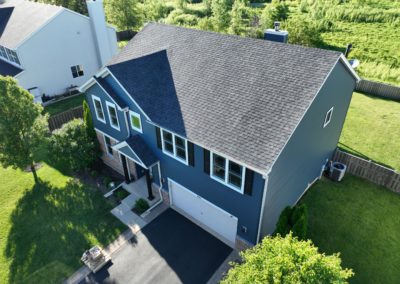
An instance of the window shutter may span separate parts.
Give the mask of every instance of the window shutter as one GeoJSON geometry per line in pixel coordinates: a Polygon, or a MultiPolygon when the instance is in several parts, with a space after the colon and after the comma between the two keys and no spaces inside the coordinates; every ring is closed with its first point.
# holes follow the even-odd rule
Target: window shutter
{"type": "Polygon", "coordinates": [[[161,149],[162,149],[161,134],[160,128],[156,126],[156,128],[155,126],[156,131],[157,147],[161,149]]]}
{"type": "Polygon", "coordinates": [[[204,155],[204,172],[209,175],[210,173],[210,151],[206,150],[207,149],[203,149],[204,155]]]}
{"type": "Polygon", "coordinates": [[[252,194],[253,182],[254,172],[251,170],[247,168],[246,169],[245,176],[244,193],[245,194],[251,196],[252,194]]]}
{"type": "Polygon", "coordinates": [[[194,144],[188,141],[187,144],[188,142],[188,162],[190,166],[194,167],[194,144]]]}

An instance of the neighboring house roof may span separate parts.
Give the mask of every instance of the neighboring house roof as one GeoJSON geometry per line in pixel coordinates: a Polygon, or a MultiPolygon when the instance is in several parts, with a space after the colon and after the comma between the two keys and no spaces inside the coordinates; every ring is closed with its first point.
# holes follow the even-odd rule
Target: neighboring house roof
{"type": "Polygon", "coordinates": [[[222,154],[262,172],[267,172],[294,131],[329,74],[341,57],[341,53],[337,52],[248,38],[220,34],[173,26],[152,23],[148,25],[131,40],[126,47],[109,62],[108,68],[154,123],[184,136],[203,147],[222,154]]]}
{"type": "Polygon", "coordinates": [[[3,76],[11,76],[13,77],[19,73],[23,71],[22,69],[15,66],[7,62],[0,59],[0,75],[3,76]]]}
{"type": "Polygon", "coordinates": [[[130,137],[126,140],[115,145],[112,147],[128,156],[132,159],[137,163],[143,165],[147,168],[155,164],[158,160],[152,151],[147,145],[145,141],[141,137],[137,134],[130,137]]]}
{"type": "Polygon", "coordinates": [[[7,0],[4,4],[0,4],[0,45],[4,46],[11,49],[15,49],[21,43],[29,36],[37,30],[63,9],[63,7],[30,1],[20,0],[7,0]]]}

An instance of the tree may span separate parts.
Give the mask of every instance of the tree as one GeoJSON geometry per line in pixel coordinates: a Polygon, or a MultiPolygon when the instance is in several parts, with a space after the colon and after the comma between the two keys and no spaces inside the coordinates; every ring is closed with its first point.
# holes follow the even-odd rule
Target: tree
{"type": "Polygon", "coordinates": [[[35,167],[35,161],[34,156],[35,152],[46,140],[46,138],[49,133],[47,121],[47,116],[42,116],[43,108],[38,104],[34,103],[32,94],[18,86],[17,82],[13,78],[0,76],[0,162],[3,166],[24,169],[29,166],[32,172],[36,184],[38,179],[35,167]]]}
{"type": "Polygon", "coordinates": [[[300,241],[290,233],[285,237],[266,237],[256,246],[240,253],[242,259],[242,263],[233,263],[227,275],[221,282],[225,284],[232,283],[334,283],[347,283],[347,279],[354,275],[351,269],[343,269],[341,266],[341,260],[339,254],[327,255],[318,252],[318,248],[313,245],[311,241],[300,241]]]}
{"type": "Polygon", "coordinates": [[[284,28],[288,30],[289,34],[289,42],[292,43],[307,46],[318,46],[322,41],[317,23],[310,19],[305,15],[300,16],[290,17],[288,21],[285,22],[284,28]]]}
{"type": "Polygon", "coordinates": [[[234,34],[241,35],[246,31],[246,27],[248,27],[249,21],[247,13],[247,6],[246,8],[247,1],[243,0],[235,0],[233,4],[232,9],[230,15],[231,20],[230,22],[229,33],[234,34]]]}
{"type": "Polygon", "coordinates": [[[140,8],[138,4],[138,0],[106,0],[104,3],[105,7],[105,11],[106,17],[108,22],[116,26],[120,30],[137,30],[142,26],[143,22],[143,16],[142,18],[143,13],[140,8]]]}
{"type": "Polygon", "coordinates": [[[81,119],[75,119],[65,124],[61,128],[54,131],[50,139],[50,158],[57,164],[65,166],[69,169],[75,171],[82,170],[88,167],[97,157],[96,152],[95,145],[92,139],[88,134],[85,124],[81,119]]]}
{"type": "Polygon", "coordinates": [[[263,11],[261,15],[261,23],[264,28],[273,28],[273,25],[275,21],[283,21],[287,19],[289,14],[289,6],[283,1],[278,0],[274,0],[271,4],[266,6],[263,11]]]}
{"type": "Polygon", "coordinates": [[[142,8],[144,17],[144,21],[157,21],[166,17],[171,10],[170,9],[165,3],[163,0],[148,0],[143,3],[142,8]]]}
{"type": "Polygon", "coordinates": [[[212,15],[213,23],[214,21],[214,26],[216,31],[224,31],[229,26],[230,20],[230,13],[232,5],[232,0],[213,0],[211,4],[212,15]]]}
{"type": "Polygon", "coordinates": [[[88,14],[86,3],[86,1],[80,0],[34,0],[37,2],[41,2],[53,5],[62,6],[69,9],[81,14],[86,15],[88,14]]]}
{"type": "Polygon", "coordinates": [[[94,129],[92,117],[90,109],[85,99],[83,102],[83,118],[86,129],[88,136],[92,138],[93,139],[97,139],[97,137],[96,133],[94,129]]]}

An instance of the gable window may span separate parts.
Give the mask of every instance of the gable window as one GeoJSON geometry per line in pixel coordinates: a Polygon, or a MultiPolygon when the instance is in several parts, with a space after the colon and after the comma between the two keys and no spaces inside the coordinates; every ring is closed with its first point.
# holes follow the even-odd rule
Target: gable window
{"type": "Polygon", "coordinates": [[[17,53],[15,51],[2,46],[0,46],[0,57],[2,57],[7,60],[11,62],[13,62],[19,65],[20,65],[20,62],[17,53]]]}
{"type": "Polygon", "coordinates": [[[141,133],[142,133],[142,128],[140,114],[136,113],[137,112],[130,111],[130,120],[132,129],[141,133]]]}
{"type": "Polygon", "coordinates": [[[96,118],[100,121],[104,123],[105,123],[105,120],[104,113],[101,101],[98,97],[94,96],[92,96],[93,103],[95,110],[96,118]]]}
{"type": "Polygon", "coordinates": [[[104,134],[105,145],[106,151],[108,155],[113,156],[113,151],[110,137],[109,137],[105,135],[104,134]]]}
{"type": "Polygon", "coordinates": [[[324,129],[330,122],[332,117],[333,111],[333,106],[326,114],[324,124],[324,127],[323,125],[324,129]]]}
{"type": "Polygon", "coordinates": [[[188,151],[187,140],[177,135],[163,129],[162,130],[162,149],[164,153],[186,164],[188,164],[188,158],[187,153],[188,151]]]}
{"type": "Polygon", "coordinates": [[[116,129],[120,131],[119,124],[116,107],[115,105],[109,102],[106,102],[108,114],[110,121],[111,126],[116,129]]]}
{"type": "Polygon", "coordinates": [[[84,75],[84,73],[82,65],[75,65],[77,66],[72,66],[71,69],[72,74],[73,78],[75,78],[80,77],[84,75]]]}
{"type": "Polygon", "coordinates": [[[241,193],[243,193],[244,183],[244,177],[245,171],[244,167],[222,156],[218,155],[214,153],[211,153],[212,157],[210,160],[211,164],[211,177],[216,180],[241,193]]]}

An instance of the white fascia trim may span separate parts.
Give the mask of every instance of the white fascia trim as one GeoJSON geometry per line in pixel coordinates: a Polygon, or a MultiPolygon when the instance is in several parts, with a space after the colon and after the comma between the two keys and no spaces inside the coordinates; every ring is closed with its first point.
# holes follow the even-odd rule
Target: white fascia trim
{"type": "Polygon", "coordinates": [[[113,102],[118,109],[118,110],[122,111],[126,108],[123,109],[111,96],[101,85],[97,83],[97,80],[96,82],[97,84],[103,91],[113,102]]]}
{"type": "MultiPolygon", "coordinates": [[[[183,138],[187,140],[187,141],[197,145],[204,149],[206,149],[216,154],[227,158],[231,161],[244,166],[248,169],[249,169],[261,175],[265,175],[269,173],[270,172],[265,171],[261,171],[243,162],[231,157],[228,155],[211,148],[202,144],[189,139],[181,136],[183,138]]],[[[161,128],[159,129],[164,129],[170,132],[174,133],[174,132],[151,121],[146,121],[151,124],[153,124],[151,125],[161,128]]]]}
{"type": "Polygon", "coordinates": [[[106,124],[105,115],[104,109],[100,98],[94,95],[91,95],[92,99],[92,103],[93,103],[94,110],[97,120],[105,124],[106,124]],[[104,118],[103,119],[99,118],[96,107],[95,101],[98,101],[100,104],[104,118]]]}
{"type": "Polygon", "coordinates": [[[92,77],[82,85],[81,86],[78,90],[82,93],[86,92],[86,90],[93,86],[96,82],[96,80],[92,77]]]}
{"type": "Polygon", "coordinates": [[[246,167],[241,164],[238,165],[242,167],[241,187],[239,188],[236,187],[230,184],[229,184],[228,180],[229,170],[229,164],[230,160],[224,156],[219,155],[214,153],[210,151],[210,176],[211,178],[232,189],[239,193],[244,194],[244,189],[245,177],[246,167]],[[213,174],[213,160],[214,162],[213,156],[214,154],[222,157],[225,158],[225,175],[224,180],[218,177],[213,174]]]}
{"type": "Polygon", "coordinates": [[[267,191],[268,189],[269,173],[268,174],[264,179],[265,181],[264,188],[262,196],[262,203],[260,211],[260,215],[259,220],[257,234],[256,244],[260,242],[262,225],[263,218],[266,201],[267,191]]]}
{"type": "Polygon", "coordinates": [[[110,74],[110,71],[106,68],[102,68],[102,69],[94,75],[97,77],[101,77],[103,78],[110,74]]]}
{"type": "Polygon", "coordinates": [[[119,140],[106,133],[102,131],[97,128],[94,128],[94,129],[103,135],[104,135],[114,140],[115,141],[117,142],[115,143],[119,143],[119,140]]]}
{"type": "Polygon", "coordinates": [[[321,85],[314,96],[309,105],[298,122],[296,126],[286,141],[284,145],[280,150],[278,154],[274,160],[271,164],[268,170],[268,175],[272,170],[272,169],[284,150],[294,134],[306,115],[313,104],[316,98],[325,84],[334,69],[339,61],[341,57],[339,58],[338,58],[335,64],[334,64],[321,85]]]}
{"type": "Polygon", "coordinates": [[[110,126],[115,129],[119,131],[120,131],[120,125],[118,116],[117,107],[116,105],[107,101],[106,102],[106,106],[109,119],[110,123],[110,126]],[[109,110],[110,107],[114,108],[118,126],[113,125],[111,117],[109,110]]]}
{"type": "Polygon", "coordinates": [[[25,38],[25,39],[15,46],[14,50],[17,50],[19,48],[27,41],[39,32],[46,26],[51,22],[58,16],[66,10],[67,9],[63,8],[58,12],[55,15],[49,19],[42,25],[32,33],[25,38]]]}
{"type": "Polygon", "coordinates": [[[340,56],[340,59],[344,64],[350,72],[355,78],[357,81],[358,83],[361,79],[350,64],[347,59],[342,53],[340,56]]]}
{"type": "Polygon", "coordinates": [[[189,165],[188,160],[188,140],[185,138],[168,130],[161,128],[160,127],[161,136],[162,152],[166,155],[171,157],[187,166],[189,165]],[[176,136],[184,140],[185,142],[185,148],[186,158],[184,161],[182,158],[178,157],[176,153],[175,136],[176,136]],[[165,150],[164,143],[163,131],[171,133],[172,135],[173,150],[174,152],[173,154],[165,150]]]}
{"type": "Polygon", "coordinates": [[[151,120],[139,105],[131,96],[118,80],[113,74],[107,67],[105,67],[109,72],[110,74],[113,78],[118,84],[125,93],[127,97],[131,99],[131,100],[135,105],[144,115],[148,121],[152,121],[151,120]]]}
{"type": "MultiPolygon", "coordinates": [[[[127,147],[136,155],[139,160],[139,165],[146,169],[148,169],[148,167],[144,165],[143,161],[140,158],[130,146],[125,141],[120,143],[119,143],[112,146],[113,149],[118,151],[121,154],[128,158],[130,157],[125,154],[120,152],[119,149],[124,148],[122,147],[127,147]]],[[[137,162],[135,161],[134,161],[135,163],[137,162]]],[[[155,164],[158,162],[154,163],[155,164]]]]}

